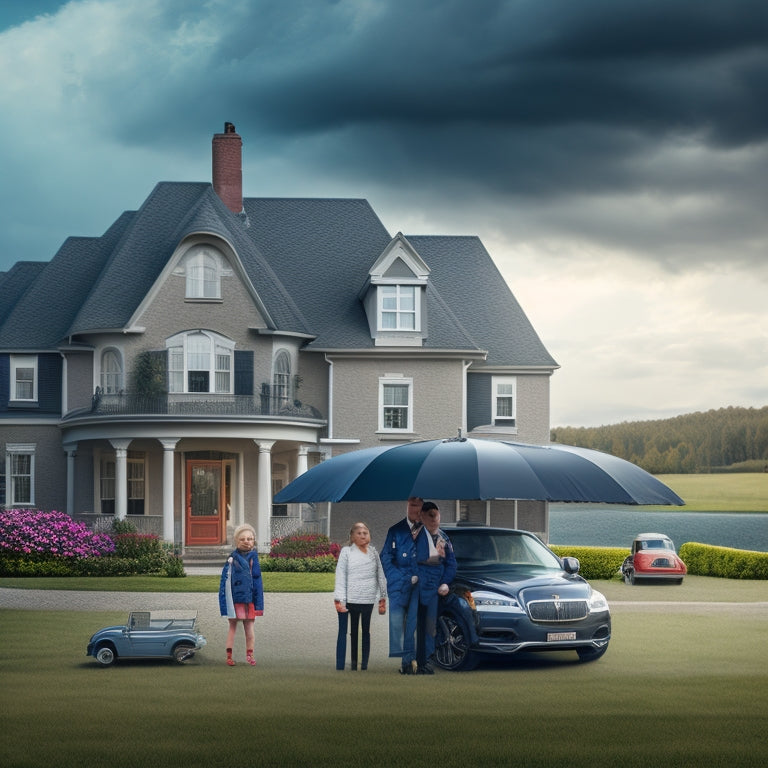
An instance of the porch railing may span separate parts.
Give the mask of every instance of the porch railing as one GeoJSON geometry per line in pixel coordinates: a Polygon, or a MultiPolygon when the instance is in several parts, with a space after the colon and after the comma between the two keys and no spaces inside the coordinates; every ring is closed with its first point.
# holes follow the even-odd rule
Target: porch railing
{"type": "Polygon", "coordinates": [[[98,391],[93,395],[90,414],[109,416],[114,415],[132,415],[229,416],[271,416],[287,418],[321,419],[322,415],[317,408],[297,400],[289,400],[267,394],[251,395],[234,395],[209,393],[173,394],[150,396],[129,393],[119,394],[104,394],[98,391]]]}

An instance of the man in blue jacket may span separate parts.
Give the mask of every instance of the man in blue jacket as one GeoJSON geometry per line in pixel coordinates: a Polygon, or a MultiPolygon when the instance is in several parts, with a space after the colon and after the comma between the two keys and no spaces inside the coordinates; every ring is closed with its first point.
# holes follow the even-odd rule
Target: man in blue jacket
{"type": "Polygon", "coordinates": [[[412,675],[415,658],[415,637],[417,617],[418,594],[414,587],[418,579],[415,538],[421,528],[420,516],[423,499],[411,496],[408,500],[406,518],[389,528],[380,556],[387,582],[387,590],[390,602],[389,611],[389,657],[401,657],[400,673],[412,675]]]}
{"type": "Polygon", "coordinates": [[[416,538],[417,580],[415,591],[418,595],[417,618],[417,674],[433,674],[432,659],[435,649],[436,624],[440,597],[448,595],[450,585],[456,575],[457,565],[452,545],[448,537],[439,527],[441,517],[439,509],[435,503],[427,501],[423,504],[420,516],[422,527],[416,538]]]}

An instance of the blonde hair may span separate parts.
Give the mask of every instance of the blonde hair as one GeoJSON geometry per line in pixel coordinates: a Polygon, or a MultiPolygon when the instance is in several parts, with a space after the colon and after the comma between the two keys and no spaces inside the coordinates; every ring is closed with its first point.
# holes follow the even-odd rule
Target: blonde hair
{"type": "Polygon", "coordinates": [[[236,543],[239,536],[243,531],[250,531],[253,535],[255,544],[257,541],[257,536],[255,528],[251,524],[245,523],[236,527],[233,533],[233,543],[237,544],[236,543]]]}

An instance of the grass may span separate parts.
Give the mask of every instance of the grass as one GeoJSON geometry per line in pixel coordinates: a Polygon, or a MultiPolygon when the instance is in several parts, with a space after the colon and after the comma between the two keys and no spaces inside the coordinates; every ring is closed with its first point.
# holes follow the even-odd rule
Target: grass
{"type": "MultiPolygon", "coordinates": [[[[211,592],[218,593],[220,581],[219,575],[191,576],[180,578],[143,575],[122,577],[32,577],[0,578],[0,587],[27,589],[71,590],[122,592],[211,592]]],[[[263,574],[264,589],[268,592],[308,593],[333,591],[335,574],[331,573],[295,573],[269,572],[263,574]]]]}
{"type": "MultiPolygon", "coordinates": [[[[439,672],[432,678],[402,678],[388,665],[357,674],[336,672],[331,665],[332,647],[295,616],[296,632],[306,632],[306,657],[279,664],[267,653],[255,671],[243,665],[227,669],[215,653],[201,652],[189,666],[135,661],[104,670],[84,655],[84,644],[95,623],[93,612],[0,610],[1,723],[0,763],[8,768],[54,765],[58,768],[216,766],[381,766],[463,768],[467,765],[588,768],[643,767],[657,760],[674,767],[758,768],[768,760],[765,725],[768,714],[768,614],[765,610],[740,612],[678,611],[646,605],[641,612],[624,605],[614,612],[614,638],[608,653],[599,661],[585,666],[556,656],[532,656],[462,674],[439,672]],[[329,664],[317,667],[318,656],[329,664]]],[[[691,587],[623,587],[623,593],[643,600],[660,589],[671,600],[697,597],[711,579],[691,587]]],[[[98,621],[123,621],[124,614],[98,613],[98,621]]]]}
{"type": "MultiPolygon", "coordinates": [[[[679,475],[659,475],[658,479],[667,485],[686,501],[686,506],[680,509],[684,511],[745,512],[768,512],[768,473],[740,473],[738,474],[701,474],[679,475]]],[[[657,509],[667,511],[677,509],[673,507],[648,507],[648,509],[657,509]]]]}

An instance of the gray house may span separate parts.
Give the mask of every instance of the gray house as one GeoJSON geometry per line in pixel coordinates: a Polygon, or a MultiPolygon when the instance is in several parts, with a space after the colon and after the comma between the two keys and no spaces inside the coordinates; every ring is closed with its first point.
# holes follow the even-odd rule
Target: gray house
{"type": "MultiPolygon", "coordinates": [[[[271,505],[273,494],[308,467],[338,453],[370,446],[463,434],[538,443],[549,440],[549,378],[557,367],[477,237],[390,235],[365,199],[242,198],[241,137],[229,122],[213,139],[213,184],[159,182],[139,210],[123,212],[101,237],[67,239],[50,262],[20,262],[0,277],[0,506],[60,509],[95,526],[122,517],[185,548],[223,546],[233,526],[247,520],[256,527],[262,551],[272,538],[298,529],[323,531],[340,542],[356,518],[368,521],[377,539],[404,513],[404,504],[271,505]]],[[[547,535],[546,505],[538,502],[481,502],[442,500],[443,518],[523,527],[547,535]]]]}

